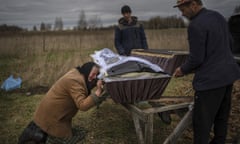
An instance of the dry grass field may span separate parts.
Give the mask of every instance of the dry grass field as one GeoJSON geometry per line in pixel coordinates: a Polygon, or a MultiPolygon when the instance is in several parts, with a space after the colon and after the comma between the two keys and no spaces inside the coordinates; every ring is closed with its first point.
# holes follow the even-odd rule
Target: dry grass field
{"type": "MultiPolygon", "coordinates": [[[[51,32],[35,33],[6,34],[0,35],[0,67],[12,67],[7,71],[1,72],[0,82],[10,74],[22,77],[23,81],[23,86],[26,87],[39,85],[48,86],[52,84],[55,80],[68,70],[73,67],[80,65],[85,62],[91,60],[90,55],[96,50],[104,48],[109,48],[115,51],[114,44],[114,30],[102,30],[100,31],[91,31],[69,32],[61,32],[55,33],[51,32]]],[[[161,48],[168,49],[187,49],[186,34],[186,29],[170,29],[168,30],[147,30],[146,33],[149,45],[150,48],[161,49],[161,48]]]]}
{"type": "MultiPolygon", "coordinates": [[[[98,31],[62,32],[23,33],[15,34],[4,34],[0,35],[0,84],[11,74],[21,77],[23,81],[21,89],[11,92],[0,91],[0,141],[4,144],[16,144],[19,134],[32,118],[34,111],[47,89],[61,76],[68,70],[81,64],[87,61],[91,61],[90,55],[96,50],[104,48],[109,48],[115,51],[114,44],[114,30],[100,30],[98,31]],[[29,90],[32,94],[29,96],[25,95],[29,90]]],[[[79,112],[73,121],[73,124],[83,126],[89,130],[86,140],[86,144],[136,144],[137,140],[132,119],[130,113],[119,104],[115,103],[109,99],[101,105],[99,109],[94,108],[87,112],[79,112]]],[[[166,30],[146,30],[149,48],[156,49],[188,50],[186,29],[170,29],[166,30]]],[[[173,78],[164,93],[164,95],[193,95],[193,92],[186,94],[191,88],[192,75],[177,79],[173,78]]],[[[161,144],[167,136],[173,129],[179,120],[177,116],[173,116],[173,121],[171,125],[167,125],[162,122],[157,115],[154,118],[154,144],[161,144]]],[[[234,123],[239,117],[239,107],[235,107],[234,114],[231,118],[234,119],[230,124],[229,134],[228,138],[231,139],[237,134],[232,131],[239,129],[240,127],[234,123]]],[[[188,144],[192,143],[192,132],[189,128],[179,140],[178,144],[188,144]]],[[[240,84],[238,84],[234,90],[235,98],[235,105],[240,102],[240,84]]]]}

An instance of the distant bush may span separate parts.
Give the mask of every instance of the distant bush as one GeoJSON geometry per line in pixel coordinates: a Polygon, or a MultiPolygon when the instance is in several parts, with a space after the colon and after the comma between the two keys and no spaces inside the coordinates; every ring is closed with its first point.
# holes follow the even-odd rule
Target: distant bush
{"type": "Polygon", "coordinates": [[[185,28],[186,26],[185,22],[184,21],[181,17],[173,16],[165,17],[155,16],[157,17],[153,17],[148,20],[149,21],[144,21],[143,24],[146,29],[160,29],[177,28],[185,28]]]}
{"type": "Polygon", "coordinates": [[[25,31],[25,29],[21,28],[22,27],[11,25],[11,26],[4,24],[2,25],[0,25],[0,32],[18,32],[25,31]]]}

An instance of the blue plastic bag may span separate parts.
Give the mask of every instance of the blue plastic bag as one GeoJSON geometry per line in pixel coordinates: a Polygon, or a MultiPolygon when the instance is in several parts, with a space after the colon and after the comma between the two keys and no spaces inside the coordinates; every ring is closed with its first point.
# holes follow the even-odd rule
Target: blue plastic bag
{"type": "Polygon", "coordinates": [[[1,86],[1,88],[7,91],[13,90],[21,87],[22,79],[19,77],[15,79],[14,80],[13,75],[10,75],[3,83],[1,86]]]}

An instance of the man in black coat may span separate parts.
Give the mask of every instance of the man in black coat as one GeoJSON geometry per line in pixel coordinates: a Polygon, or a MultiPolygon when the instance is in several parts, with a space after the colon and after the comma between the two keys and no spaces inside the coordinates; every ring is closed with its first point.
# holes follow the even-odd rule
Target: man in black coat
{"type": "Polygon", "coordinates": [[[186,62],[181,66],[176,69],[174,75],[179,77],[192,72],[195,72],[195,76],[193,82],[193,86],[195,93],[193,116],[194,144],[205,144],[209,143],[209,137],[212,126],[213,126],[214,136],[210,143],[211,144],[224,144],[227,133],[227,123],[231,106],[231,94],[234,81],[240,79],[240,70],[234,59],[231,51],[232,43],[232,39],[228,29],[227,23],[224,17],[217,12],[203,8],[201,0],[178,0],[176,5],[182,13],[183,16],[187,17],[190,21],[188,29],[188,38],[190,50],[190,55],[186,62]]]}
{"type": "Polygon", "coordinates": [[[121,55],[129,56],[131,54],[131,50],[134,49],[148,49],[148,46],[145,34],[143,27],[138,21],[137,17],[133,16],[131,16],[131,8],[128,6],[126,5],[121,8],[121,12],[123,16],[123,17],[119,19],[119,25],[116,27],[115,32],[115,46],[117,50],[117,52],[121,55]]]}

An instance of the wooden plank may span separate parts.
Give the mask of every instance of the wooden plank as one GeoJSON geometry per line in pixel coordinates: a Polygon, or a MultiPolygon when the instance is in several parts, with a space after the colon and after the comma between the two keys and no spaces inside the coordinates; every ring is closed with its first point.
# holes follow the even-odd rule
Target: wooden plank
{"type": "Polygon", "coordinates": [[[158,107],[148,108],[141,111],[146,114],[151,114],[155,113],[168,111],[175,110],[179,109],[186,108],[191,104],[190,102],[186,102],[184,103],[176,104],[168,105],[160,107],[158,107]]]}
{"type": "Polygon", "coordinates": [[[180,102],[189,102],[193,101],[193,97],[191,96],[164,96],[166,97],[162,97],[159,99],[149,100],[150,103],[154,103],[169,102],[177,102],[175,103],[180,102]]]}
{"type": "Polygon", "coordinates": [[[148,119],[145,124],[145,138],[144,136],[145,140],[145,144],[152,144],[153,142],[153,114],[149,114],[148,117],[148,119]]]}
{"type": "Polygon", "coordinates": [[[181,120],[174,130],[165,140],[163,144],[174,144],[178,141],[177,140],[190,125],[192,122],[192,110],[190,109],[181,120]]]}
{"type": "MultiPolygon", "coordinates": [[[[183,131],[189,126],[191,119],[190,119],[192,114],[191,111],[192,110],[190,106],[192,106],[193,104],[193,102],[185,102],[181,103],[162,106],[158,106],[149,108],[145,108],[141,109],[136,106],[137,105],[131,104],[123,104],[124,107],[128,109],[131,113],[133,118],[134,123],[136,132],[138,139],[138,143],[141,144],[152,144],[153,142],[153,119],[154,113],[155,113],[170,111],[184,108],[188,108],[190,107],[190,109],[184,116],[177,126],[168,138],[166,139],[164,144],[166,144],[171,143],[171,144],[176,142],[178,138],[182,135],[183,131]],[[144,123],[144,136],[143,134],[143,130],[140,123],[140,121],[141,119],[144,123]]],[[[185,99],[183,98],[178,98],[181,99],[185,99]]]]}
{"type": "Polygon", "coordinates": [[[140,109],[134,105],[132,104],[123,104],[123,106],[129,110],[131,112],[137,115],[139,118],[140,119],[145,122],[147,121],[147,114],[145,113],[140,109]]]}
{"type": "Polygon", "coordinates": [[[144,144],[144,140],[142,130],[138,116],[134,113],[132,111],[132,116],[134,123],[137,136],[138,140],[138,143],[140,144],[144,144]]]}

